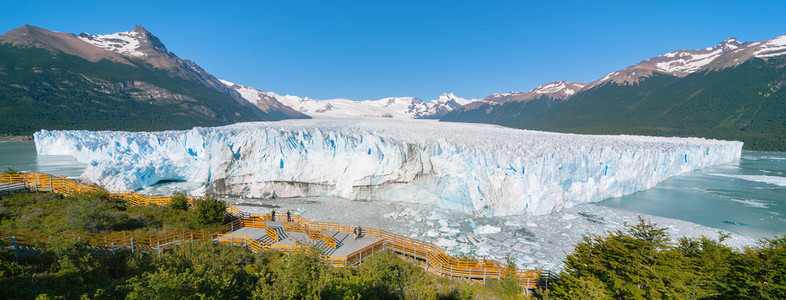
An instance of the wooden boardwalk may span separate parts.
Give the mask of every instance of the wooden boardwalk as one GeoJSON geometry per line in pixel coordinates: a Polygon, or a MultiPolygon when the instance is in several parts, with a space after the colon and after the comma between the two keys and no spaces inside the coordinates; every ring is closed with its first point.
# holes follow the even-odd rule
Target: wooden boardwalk
{"type": "MultiPolygon", "coordinates": [[[[286,231],[284,223],[294,223],[292,222],[270,221],[264,221],[264,227],[244,227],[227,233],[227,235],[247,236],[257,241],[265,243],[289,245],[292,244],[301,244],[309,246],[313,245],[320,250],[320,254],[344,259],[351,254],[360,251],[367,250],[382,241],[382,239],[375,237],[361,235],[356,238],[354,234],[346,233],[330,230],[322,230],[324,234],[332,238],[336,241],[335,246],[330,245],[321,239],[312,237],[304,231],[286,231]],[[279,238],[278,240],[274,240],[267,232],[266,228],[274,228],[279,238]]],[[[286,226],[286,228],[292,228],[296,226],[286,226]]]]}
{"type": "MultiPolygon", "coordinates": [[[[385,249],[423,261],[440,274],[445,276],[481,279],[510,277],[518,280],[524,289],[534,289],[547,286],[552,277],[548,270],[520,269],[504,265],[497,260],[460,258],[449,255],[436,245],[375,228],[363,228],[362,238],[355,240],[352,226],[328,222],[310,221],[299,215],[291,214],[291,222],[273,221],[271,214],[253,214],[241,211],[232,205],[227,205],[227,213],[236,219],[222,226],[203,231],[177,230],[149,235],[141,235],[123,231],[106,234],[95,234],[70,230],[56,235],[77,238],[98,252],[113,253],[121,251],[132,251],[161,252],[177,245],[201,240],[240,246],[252,251],[270,251],[288,254],[308,251],[309,247],[303,244],[304,240],[315,243],[320,250],[320,257],[330,265],[337,267],[357,265],[374,253],[385,249]]],[[[130,206],[167,205],[172,197],[143,195],[135,192],[107,192],[99,186],[83,184],[61,177],[40,173],[5,174],[0,172],[0,183],[11,184],[8,188],[25,186],[29,191],[43,191],[71,195],[88,192],[107,193],[109,198],[121,201],[130,206]]],[[[37,247],[47,244],[51,237],[44,234],[14,230],[0,230],[0,240],[6,242],[13,251],[38,251],[37,247]]],[[[275,220],[286,220],[286,214],[276,213],[275,220]]],[[[189,197],[189,204],[194,202],[196,197],[189,197]]]]}
{"type": "Polygon", "coordinates": [[[25,191],[28,189],[24,183],[16,183],[0,182],[0,194],[6,194],[4,193],[10,194],[14,192],[25,191]]]}

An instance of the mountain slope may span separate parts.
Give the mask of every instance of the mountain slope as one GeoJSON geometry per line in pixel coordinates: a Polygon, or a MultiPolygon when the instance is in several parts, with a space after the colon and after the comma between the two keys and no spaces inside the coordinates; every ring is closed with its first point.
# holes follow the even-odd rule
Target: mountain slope
{"type": "MultiPolygon", "coordinates": [[[[120,47],[116,50],[108,50],[85,41],[87,34],[80,37],[27,25],[13,30],[0,37],[0,120],[0,134],[30,134],[38,129],[147,130],[184,129],[196,126],[213,126],[245,121],[274,120],[292,117],[275,111],[262,111],[246,101],[235,91],[230,89],[192,62],[178,58],[170,52],[151,34],[139,26],[134,32],[138,38],[136,47],[120,47]]],[[[305,117],[298,113],[294,117],[305,117]]]]}
{"type": "Polygon", "coordinates": [[[696,50],[679,50],[645,60],[637,64],[609,74],[587,85],[565,101],[554,101],[539,99],[522,102],[508,101],[501,105],[469,105],[448,114],[441,120],[450,121],[491,123],[528,129],[577,133],[604,134],[637,134],[671,136],[697,136],[711,138],[740,140],[745,142],[745,149],[786,151],[786,100],[781,89],[786,81],[784,66],[786,59],[786,34],[766,41],[741,43],[732,37],[715,46],[696,50]]]}
{"type": "Polygon", "coordinates": [[[580,83],[563,81],[556,81],[539,86],[525,93],[519,92],[513,92],[502,94],[493,94],[479,101],[456,108],[443,116],[441,120],[446,121],[502,124],[512,119],[527,118],[543,113],[552,107],[568,99],[580,91],[585,85],[580,83]]]}
{"type": "Polygon", "coordinates": [[[745,149],[786,151],[786,95],[782,89],[786,83],[786,56],[766,59],[752,58],[738,66],[712,71],[692,73],[683,78],[657,73],[634,84],[621,84],[611,83],[580,93],[567,102],[539,115],[528,118],[511,118],[498,122],[503,125],[537,130],[598,134],[638,134],[668,136],[698,136],[710,138],[738,140],[745,142],[745,149]]]}

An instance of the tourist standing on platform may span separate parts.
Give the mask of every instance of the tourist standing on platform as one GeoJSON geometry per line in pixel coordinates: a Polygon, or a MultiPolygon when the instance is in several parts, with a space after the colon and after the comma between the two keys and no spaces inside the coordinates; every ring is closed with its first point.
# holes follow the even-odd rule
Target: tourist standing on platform
{"type": "Polygon", "coordinates": [[[287,217],[287,222],[292,222],[291,217],[291,216],[289,209],[286,213],[287,217]]]}
{"type": "Polygon", "coordinates": [[[275,209],[272,209],[271,216],[271,221],[275,221],[275,209]]]}

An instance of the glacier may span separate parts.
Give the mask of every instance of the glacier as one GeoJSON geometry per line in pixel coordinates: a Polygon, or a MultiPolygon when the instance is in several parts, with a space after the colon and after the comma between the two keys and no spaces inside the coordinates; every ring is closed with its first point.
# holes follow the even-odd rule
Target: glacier
{"type": "Polygon", "coordinates": [[[203,184],[201,190],[220,194],[264,198],[311,196],[325,196],[367,201],[379,200],[434,204],[439,207],[483,216],[542,215],[584,203],[594,202],[651,188],[666,178],[710,166],[738,161],[741,155],[742,142],[688,138],[582,135],[531,131],[481,124],[451,123],[422,120],[355,119],[317,119],[246,123],[219,127],[157,132],[85,131],[39,131],[33,135],[38,155],[68,155],[88,165],[80,178],[114,190],[138,190],[163,181],[185,181],[203,184]]]}

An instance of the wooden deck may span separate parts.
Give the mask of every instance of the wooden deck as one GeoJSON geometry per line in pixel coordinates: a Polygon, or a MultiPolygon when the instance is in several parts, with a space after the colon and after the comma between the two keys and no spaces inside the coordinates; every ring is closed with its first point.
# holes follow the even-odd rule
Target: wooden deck
{"type": "Polygon", "coordinates": [[[284,230],[284,222],[278,221],[266,221],[264,226],[277,230],[279,239],[275,240],[268,235],[265,228],[246,227],[227,233],[227,235],[246,236],[259,242],[265,243],[285,245],[299,244],[308,245],[316,245],[320,250],[320,254],[330,256],[343,258],[358,251],[364,250],[383,240],[381,238],[361,235],[357,238],[352,234],[330,230],[321,230],[328,236],[332,237],[336,242],[335,248],[320,239],[313,238],[304,232],[284,230]]]}

